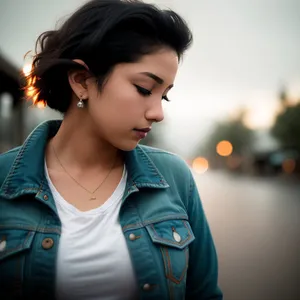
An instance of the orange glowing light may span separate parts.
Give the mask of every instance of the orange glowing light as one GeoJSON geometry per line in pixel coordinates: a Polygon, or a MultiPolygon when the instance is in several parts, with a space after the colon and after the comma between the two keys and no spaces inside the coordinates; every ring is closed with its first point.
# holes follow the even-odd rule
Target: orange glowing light
{"type": "Polygon", "coordinates": [[[220,156],[229,156],[231,155],[233,151],[233,147],[231,143],[228,141],[225,140],[220,142],[217,144],[216,150],[217,152],[220,156]]]}
{"type": "Polygon", "coordinates": [[[32,69],[32,64],[25,64],[23,68],[23,72],[25,76],[28,76],[30,73],[32,69]]]}
{"type": "Polygon", "coordinates": [[[32,99],[34,104],[36,104],[38,99],[38,94],[35,94],[32,99]]]}
{"type": "Polygon", "coordinates": [[[46,106],[45,102],[41,101],[40,101],[36,104],[37,108],[42,109],[46,107],[46,106]]]}
{"type": "MultiPolygon", "coordinates": [[[[29,70],[29,68],[24,70],[23,70],[25,75],[28,74],[26,77],[27,83],[25,87],[24,86],[25,94],[26,96],[28,101],[32,101],[34,106],[35,106],[40,109],[45,108],[46,106],[46,101],[42,100],[44,99],[39,99],[39,96],[41,92],[41,90],[35,86],[36,82],[39,79],[35,76],[31,76],[33,75],[29,73],[26,73],[24,72],[29,70]]],[[[30,71],[32,70],[31,68],[30,71]]]]}
{"type": "Polygon", "coordinates": [[[282,168],[285,173],[289,174],[293,173],[296,167],[296,163],[295,160],[291,159],[287,159],[285,160],[284,160],[282,164],[282,168]]]}
{"type": "Polygon", "coordinates": [[[205,173],[208,169],[209,167],[209,163],[207,159],[202,157],[198,157],[193,161],[192,166],[193,169],[196,173],[201,174],[205,173]]]}
{"type": "Polygon", "coordinates": [[[26,91],[26,95],[29,97],[31,97],[35,95],[36,93],[36,89],[34,87],[30,86],[29,86],[26,91]]]}

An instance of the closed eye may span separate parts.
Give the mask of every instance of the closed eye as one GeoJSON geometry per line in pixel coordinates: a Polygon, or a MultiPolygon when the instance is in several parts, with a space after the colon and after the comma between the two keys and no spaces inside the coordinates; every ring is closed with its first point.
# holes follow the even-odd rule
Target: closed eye
{"type": "MultiPolygon", "coordinates": [[[[140,86],[134,84],[134,85],[139,93],[143,96],[151,96],[152,94],[152,92],[140,86]]],[[[162,99],[168,102],[172,101],[167,97],[167,95],[163,96],[162,95],[162,99]]]]}
{"type": "Polygon", "coordinates": [[[139,93],[143,96],[148,96],[152,95],[152,92],[148,90],[137,85],[134,85],[139,93]]]}

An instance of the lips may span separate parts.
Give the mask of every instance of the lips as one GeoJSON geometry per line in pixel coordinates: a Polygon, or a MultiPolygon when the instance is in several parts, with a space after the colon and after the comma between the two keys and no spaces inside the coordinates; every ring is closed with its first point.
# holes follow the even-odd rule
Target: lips
{"type": "Polygon", "coordinates": [[[140,139],[144,139],[147,135],[147,134],[151,129],[149,126],[148,128],[134,129],[134,130],[136,133],[137,138],[140,139]]]}
{"type": "Polygon", "coordinates": [[[150,129],[152,128],[144,128],[140,129],[135,129],[133,130],[140,132],[147,133],[152,130],[150,129]]]}

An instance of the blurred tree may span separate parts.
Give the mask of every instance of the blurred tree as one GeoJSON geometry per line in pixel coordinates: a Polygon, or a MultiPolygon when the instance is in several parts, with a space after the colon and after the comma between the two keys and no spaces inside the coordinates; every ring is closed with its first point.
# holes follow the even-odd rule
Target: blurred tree
{"type": "Polygon", "coordinates": [[[216,147],[219,142],[223,140],[227,140],[232,144],[233,148],[233,154],[243,155],[250,150],[252,145],[253,139],[253,132],[248,128],[244,125],[243,121],[246,111],[242,109],[236,118],[223,122],[216,124],[202,150],[203,153],[209,157],[216,156],[216,147]]]}
{"type": "Polygon", "coordinates": [[[295,148],[300,152],[300,103],[293,105],[289,104],[288,98],[285,92],[283,90],[280,94],[280,100],[282,108],[280,113],[278,114],[275,122],[273,128],[272,126],[271,132],[276,139],[280,142],[283,147],[291,147],[295,148]]]}
{"type": "Polygon", "coordinates": [[[288,103],[288,99],[286,89],[283,87],[280,92],[279,94],[279,98],[281,105],[283,108],[287,107],[288,103]]]}

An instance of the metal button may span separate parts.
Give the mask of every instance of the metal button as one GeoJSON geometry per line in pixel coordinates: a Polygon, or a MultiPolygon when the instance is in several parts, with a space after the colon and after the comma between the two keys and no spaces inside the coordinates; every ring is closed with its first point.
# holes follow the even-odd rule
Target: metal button
{"type": "Polygon", "coordinates": [[[51,249],[53,247],[54,243],[53,239],[49,238],[45,238],[42,243],[42,247],[46,250],[51,249]]]}
{"type": "Polygon", "coordinates": [[[181,237],[176,231],[174,232],[173,233],[173,237],[176,242],[180,243],[181,241],[181,237]]]}
{"type": "Polygon", "coordinates": [[[0,252],[1,252],[5,251],[6,247],[6,240],[1,240],[0,243],[0,252]]]}
{"type": "Polygon", "coordinates": [[[136,238],[135,234],[131,233],[129,236],[129,239],[132,241],[134,241],[136,238]]]}
{"type": "Polygon", "coordinates": [[[143,290],[148,291],[151,289],[151,285],[148,283],[146,283],[145,285],[144,283],[143,290]]]}
{"type": "Polygon", "coordinates": [[[182,239],[181,240],[181,236],[177,233],[175,228],[173,227],[172,226],[173,236],[174,240],[179,243],[180,243],[182,239]]]}
{"type": "Polygon", "coordinates": [[[49,198],[45,193],[44,197],[43,197],[46,202],[49,198]]]}

